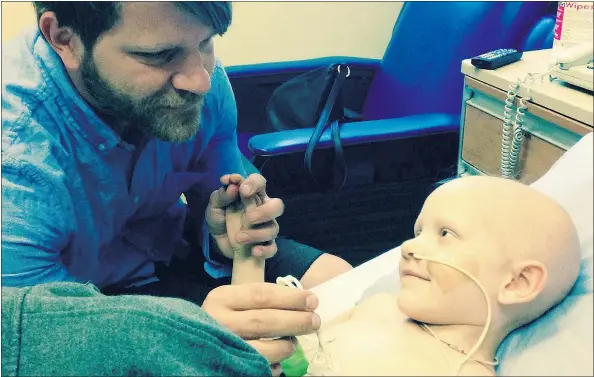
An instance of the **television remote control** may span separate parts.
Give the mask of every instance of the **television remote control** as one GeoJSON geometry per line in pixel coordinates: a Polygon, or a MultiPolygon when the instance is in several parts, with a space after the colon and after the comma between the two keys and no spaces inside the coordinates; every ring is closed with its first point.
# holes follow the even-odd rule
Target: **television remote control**
{"type": "Polygon", "coordinates": [[[493,70],[520,60],[523,54],[523,53],[518,51],[514,49],[499,49],[475,57],[471,59],[471,64],[477,68],[489,70],[493,70]]]}

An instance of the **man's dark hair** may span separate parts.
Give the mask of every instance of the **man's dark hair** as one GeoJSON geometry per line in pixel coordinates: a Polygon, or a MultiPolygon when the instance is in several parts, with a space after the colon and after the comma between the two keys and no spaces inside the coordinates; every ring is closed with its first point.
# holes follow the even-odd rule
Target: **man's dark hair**
{"type": "MultiPolygon", "coordinates": [[[[119,19],[122,2],[100,1],[41,1],[33,2],[38,20],[44,12],[54,12],[60,27],[70,27],[81,39],[86,49],[91,49],[100,35],[115,26],[119,19]]],[[[232,16],[231,2],[215,1],[211,2],[191,1],[185,2],[174,2],[179,8],[194,15],[202,22],[213,29],[218,35],[223,35],[231,24],[232,16]]]]}

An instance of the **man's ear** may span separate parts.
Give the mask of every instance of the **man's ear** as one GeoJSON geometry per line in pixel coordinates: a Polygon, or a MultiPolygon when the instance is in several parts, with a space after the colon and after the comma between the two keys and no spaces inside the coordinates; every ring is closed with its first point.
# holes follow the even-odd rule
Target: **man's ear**
{"type": "Polygon", "coordinates": [[[535,261],[525,261],[514,266],[508,278],[500,290],[498,297],[498,301],[503,305],[511,305],[531,302],[543,291],[548,277],[548,272],[546,268],[542,263],[535,261]]]}
{"type": "Polygon", "coordinates": [[[59,27],[58,20],[54,12],[44,12],[39,19],[39,28],[46,40],[60,57],[67,70],[77,70],[80,66],[84,52],[84,48],[80,39],[73,31],[70,27],[59,27]]]}

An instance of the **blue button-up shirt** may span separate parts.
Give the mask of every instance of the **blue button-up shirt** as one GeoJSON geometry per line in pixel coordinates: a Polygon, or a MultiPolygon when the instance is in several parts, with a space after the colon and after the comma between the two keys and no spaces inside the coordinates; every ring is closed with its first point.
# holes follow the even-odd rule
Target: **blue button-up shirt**
{"type": "MultiPolygon", "coordinates": [[[[54,281],[89,281],[101,287],[117,284],[126,286],[142,284],[154,280],[154,261],[168,261],[172,254],[188,246],[181,238],[187,207],[179,198],[185,192],[190,211],[202,220],[210,193],[220,187],[219,177],[228,173],[245,174],[237,144],[236,130],[237,116],[236,104],[228,78],[222,66],[218,62],[212,75],[212,88],[206,96],[198,134],[190,141],[178,145],[152,139],[139,150],[124,141],[96,115],[74,88],[59,58],[36,29],[3,46],[2,72],[2,286],[22,286],[54,281]]],[[[202,225],[203,250],[207,261],[204,266],[213,277],[228,275],[230,268],[209,261],[208,239],[202,225]]]]}

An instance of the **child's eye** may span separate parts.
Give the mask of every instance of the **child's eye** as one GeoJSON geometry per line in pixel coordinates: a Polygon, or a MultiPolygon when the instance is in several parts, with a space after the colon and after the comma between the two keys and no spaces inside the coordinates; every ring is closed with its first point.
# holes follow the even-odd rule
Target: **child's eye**
{"type": "Polygon", "coordinates": [[[414,232],[414,236],[417,237],[421,234],[421,230],[415,230],[414,232]]]}
{"type": "Polygon", "coordinates": [[[450,229],[442,229],[441,232],[441,237],[445,237],[449,235],[453,235],[452,231],[448,230],[450,229]]]}

